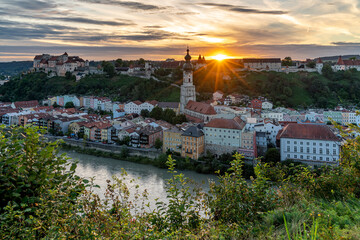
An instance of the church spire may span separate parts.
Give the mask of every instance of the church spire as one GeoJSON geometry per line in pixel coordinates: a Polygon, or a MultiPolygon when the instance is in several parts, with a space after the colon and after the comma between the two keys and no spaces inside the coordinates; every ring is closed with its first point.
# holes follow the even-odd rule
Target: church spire
{"type": "Polygon", "coordinates": [[[186,62],[183,67],[183,70],[188,71],[192,71],[193,68],[191,62],[190,63],[191,57],[189,53],[189,47],[187,47],[187,55],[183,58],[187,61],[186,62]]]}

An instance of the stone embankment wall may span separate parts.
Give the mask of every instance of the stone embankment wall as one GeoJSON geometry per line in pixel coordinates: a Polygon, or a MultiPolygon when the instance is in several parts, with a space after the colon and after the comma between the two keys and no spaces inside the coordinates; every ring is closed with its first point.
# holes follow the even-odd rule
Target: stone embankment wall
{"type": "Polygon", "coordinates": [[[75,146],[83,148],[94,149],[102,151],[118,153],[121,153],[121,149],[125,147],[129,149],[129,154],[133,156],[143,156],[148,157],[153,159],[158,157],[161,153],[161,151],[152,148],[150,149],[136,148],[111,144],[104,144],[96,142],[92,142],[80,140],[70,139],[61,137],[47,136],[45,137],[47,137],[49,141],[54,141],[60,139],[64,140],[64,142],[73,146],[75,146]]]}

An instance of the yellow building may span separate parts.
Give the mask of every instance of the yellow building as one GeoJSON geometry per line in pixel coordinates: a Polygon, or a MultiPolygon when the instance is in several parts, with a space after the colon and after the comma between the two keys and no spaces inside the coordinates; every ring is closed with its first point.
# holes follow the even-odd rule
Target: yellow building
{"type": "Polygon", "coordinates": [[[164,153],[169,150],[173,152],[181,153],[182,136],[182,132],[176,127],[172,127],[174,128],[168,129],[163,131],[163,151],[164,153]]]}
{"type": "Polygon", "coordinates": [[[204,152],[205,147],[204,146],[204,133],[198,128],[194,126],[192,126],[187,129],[182,135],[182,141],[181,156],[184,157],[188,157],[197,160],[204,152]]]}

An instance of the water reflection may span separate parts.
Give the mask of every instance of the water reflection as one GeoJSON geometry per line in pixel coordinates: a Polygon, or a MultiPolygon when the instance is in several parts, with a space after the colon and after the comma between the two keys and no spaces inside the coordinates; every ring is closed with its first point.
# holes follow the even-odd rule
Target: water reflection
{"type": "MultiPolygon", "coordinates": [[[[122,169],[124,169],[127,173],[124,180],[128,187],[134,190],[136,185],[140,185],[138,189],[141,194],[144,190],[148,191],[150,204],[152,208],[155,206],[155,199],[159,199],[158,201],[166,202],[166,179],[170,179],[171,175],[166,169],[160,169],[153,166],[140,164],[124,161],[82,154],[70,151],[65,153],[71,158],[71,161],[78,160],[78,166],[77,164],[76,174],[81,177],[88,178],[95,177],[94,183],[96,184],[101,188],[94,191],[102,197],[107,185],[106,180],[111,180],[112,176],[121,177],[122,169]],[[138,179],[134,182],[131,182],[132,179],[138,179]]],[[[214,175],[199,174],[192,171],[180,171],[187,177],[193,179],[196,183],[200,184],[204,191],[209,191],[209,180],[216,181],[218,178],[214,175]]]]}

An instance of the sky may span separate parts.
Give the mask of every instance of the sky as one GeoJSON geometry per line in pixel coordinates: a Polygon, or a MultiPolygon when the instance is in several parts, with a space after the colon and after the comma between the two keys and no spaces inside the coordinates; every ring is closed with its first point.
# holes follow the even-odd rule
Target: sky
{"type": "Polygon", "coordinates": [[[78,55],[88,60],[137,59],[141,57],[150,60],[163,60],[167,58],[183,59],[188,45],[192,56],[200,54],[207,58],[219,54],[224,54],[234,58],[253,57],[291,57],[299,60],[324,56],[352,54],[360,54],[360,0],[253,0],[249,1],[237,0],[164,0],[49,0],[0,0],[0,61],[32,60],[35,55],[45,53],[60,55],[66,51],[70,55],[78,55]]]}

